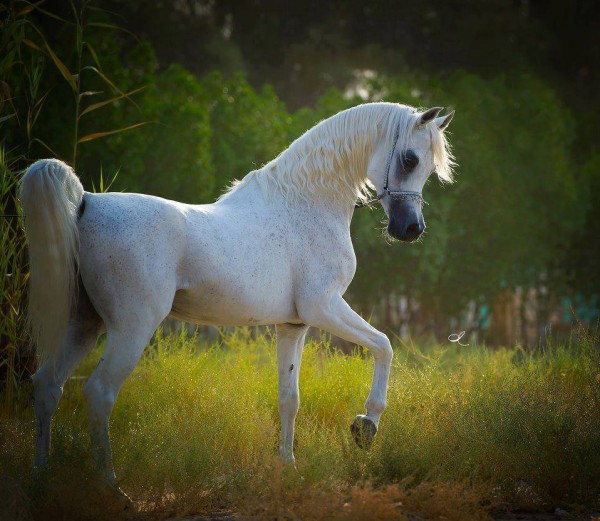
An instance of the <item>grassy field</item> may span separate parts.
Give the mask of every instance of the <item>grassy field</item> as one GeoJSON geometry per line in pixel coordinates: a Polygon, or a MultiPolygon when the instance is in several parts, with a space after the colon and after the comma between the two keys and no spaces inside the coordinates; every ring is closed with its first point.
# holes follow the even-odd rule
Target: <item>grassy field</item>
{"type": "MultiPolygon", "coordinates": [[[[597,508],[600,491],[600,352],[597,336],[581,331],[573,341],[527,353],[520,348],[495,350],[479,347],[397,345],[386,411],[373,448],[366,452],[355,447],[347,428],[356,414],[362,412],[372,376],[372,358],[359,350],[349,357],[333,350],[326,340],[307,342],[301,370],[301,406],[297,421],[296,453],[299,471],[282,467],[277,457],[278,427],[275,346],[270,335],[256,337],[243,330],[224,334],[212,345],[196,337],[158,335],[121,392],[112,417],[111,430],[116,469],[122,489],[135,501],[137,519],[231,510],[249,519],[411,519],[484,519],[502,508],[546,511],[559,507],[573,511],[597,508]]],[[[54,422],[52,468],[46,477],[30,478],[35,425],[29,389],[24,387],[12,412],[0,422],[0,515],[10,519],[117,519],[106,494],[99,491],[92,474],[81,377],[69,381],[54,422]]],[[[77,374],[88,377],[100,357],[100,347],[89,356],[77,374]]]]}

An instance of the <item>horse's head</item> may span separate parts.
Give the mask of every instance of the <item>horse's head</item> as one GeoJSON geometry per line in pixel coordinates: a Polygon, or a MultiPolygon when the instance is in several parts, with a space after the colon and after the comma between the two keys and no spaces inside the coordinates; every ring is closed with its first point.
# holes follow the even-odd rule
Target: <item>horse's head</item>
{"type": "Polygon", "coordinates": [[[434,107],[421,114],[415,114],[413,123],[395,132],[392,151],[387,143],[374,154],[369,170],[369,181],[376,188],[379,199],[389,219],[387,230],[390,236],[405,242],[412,242],[419,238],[425,229],[425,222],[422,211],[423,200],[422,191],[427,179],[436,169],[441,180],[450,181],[450,170],[452,162],[443,133],[452,119],[454,113],[439,117],[442,108],[434,107]]]}

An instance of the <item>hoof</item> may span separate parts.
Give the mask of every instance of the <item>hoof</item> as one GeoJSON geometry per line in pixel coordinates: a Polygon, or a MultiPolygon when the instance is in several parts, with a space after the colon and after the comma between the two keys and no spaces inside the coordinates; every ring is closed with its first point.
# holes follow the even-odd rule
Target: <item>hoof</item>
{"type": "Polygon", "coordinates": [[[357,415],[350,428],[352,434],[357,445],[363,449],[368,449],[372,444],[374,438],[377,431],[377,427],[373,421],[364,415],[357,415]]]}
{"type": "Polygon", "coordinates": [[[118,499],[117,500],[122,510],[133,510],[134,504],[131,498],[124,492],[118,487],[117,488],[118,499]]]}
{"type": "Polygon", "coordinates": [[[304,477],[300,473],[295,463],[288,463],[284,464],[282,476],[285,480],[291,483],[299,481],[301,482],[304,481],[304,477]]]}
{"type": "Polygon", "coordinates": [[[123,511],[132,511],[134,507],[134,503],[131,499],[120,487],[116,486],[114,490],[114,500],[117,508],[123,511]]]}
{"type": "Polygon", "coordinates": [[[98,490],[99,494],[98,499],[109,509],[114,512],[123,512],[127,511],[130,512],[134,510],[134,504],[130,497],[119,487],[115,484],[103,482],[98,490]]]}
{"type": "Polygon", "coordinates": [[[49,473],[49,469],[48,465],[36,465],[34,464],[31,469],[31,477],[35,480],[39,480],[43,478],[49,473]]]}

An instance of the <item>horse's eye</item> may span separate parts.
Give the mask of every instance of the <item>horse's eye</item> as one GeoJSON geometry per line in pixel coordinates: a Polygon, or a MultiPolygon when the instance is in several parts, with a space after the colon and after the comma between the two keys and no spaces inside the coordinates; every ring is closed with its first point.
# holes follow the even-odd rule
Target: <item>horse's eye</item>
{"type": "Polygon", "coordinates": [[[417,166],[419,162],[419,158],[417,156],[412,150],[409,150],[404,153],[402,161],[403,167],[406,172],[410,172],[417,166]]]}

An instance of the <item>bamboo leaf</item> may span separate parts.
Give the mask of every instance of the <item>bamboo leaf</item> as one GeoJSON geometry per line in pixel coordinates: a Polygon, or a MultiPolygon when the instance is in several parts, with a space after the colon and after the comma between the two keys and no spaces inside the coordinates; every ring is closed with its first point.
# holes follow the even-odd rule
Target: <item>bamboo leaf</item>
{"type": "Polygon", "coordinates": [[[111,98],[111,99],[92,104],[85,109],[80,113],[79,118],[83,116],[88,113],[98,109],[104,106],[120,99],[126,98],[144,89],[146,87],[144,86],[127,93],[111,98]]]}
{"type": "Polygon", "coordinates": [[[36,108],[45,102],[45,100],[49,94],[50,94],[51,90],[48,90],[43,96],[36,101],[33,107],[34,108],[36,108]]]}
{"type": "Polygon", "coordinates": [[[142,43],[140,39],[137,35],[130,31],[122,27],[112,24],[100,22],[91,22],[86,25],[95,27],[104,28],[116,31],[121,31],[126,33],[133,37],[138,43],[142,43]]]}
{"type": "Polygon", "coordinates": [[[47,16],[67,25],[73,25],[75,24],[71,21],[67,20],[51,12],[44,9],[38,7],[37,10],[47,16]]]}
{"type": "MultiPolygon", "coordinates": [[[[126,94],[120,89],[100,70],[93,66],[86,66],[81,69],[83,70],[90,70],[94,72],[119,94],[123,96],[126,94]]],[[[134,106],[138,107],[137,103],[131,99],[127,98],[134,106]]]]}
{"type": "Polygon", "coordinates": [[[110,14],[112,16],[118,17],[122,19],[125,19],[125,17],[117,12],[106,9],[90,5],[86,7],[88,8],[87,9],[94,11],[106,13],[110,14]]]}
{"type": "Polygon", "coordinates": [[[29,5],[18,12],[17,12],[15,16],[18,17],[28,14],[34,10],[40,5],[46,1],[47,0],[41,0],[36,3],[32,4],[29,4],[29,5]]]}
{"type": "Polygon", "coordinates": [[[35,113],[32,122],[32,127],[36,123],[43,107],[43,105],[50,91],[47,92],[47,93],[43,95],[33,108],[38,110],[35,111],[35,113]]]}
{"type": "Polygon", "coordinates": [[[32,41],[28,39],[23,39],[23,43],[28,46],[38,51],[43,53],[44,51],[44,50],[32,41]]]}
{"type": "Polygon", "coordinates": [[[82,71],[86,70],[90,70],[94,72],[112,88],[121,95],[125,93],[117,87],[102,71],[95,67],[90,65],[87,66],[85,66],[81,69],[82,71]]]}
{"type": "Polygon", "coordinates": [[[99,69],[103,70],[96,52],[92,46],[89,42],[84,42],[91,54],[94,61],[99,69]]]}
{"type": "Polygon", "coordinates": [[[44,44],[45,50],[48,54],[58,69],[61,74],[64,78],[69,84],[74,92],[78,91],[77,90],[77,86],[75,78],[66,66],[54,52],[50,46],[45,39],[43,34],[35,25],[31,24],[31,27],[35,30],[42,40],[44,44]]]}
{"type": "MultiPolygon", "coordinates": [[[[79,26],[80,26],[80,18],[74,3],[73,0],[71,0],[70,3],[70,5],[74,15],[76,25],[79,26]]],[[[82,14],[85,8],[85,4],[83,5],[82,6],[82,14]]]]}
{"type": "Polygon", "coordinates": [[[95,95],[99,94],[103,94],[103,91],[86,91],[79,94],[79,98],[80,100],[84,97],[94,96],[95,95]]]}
{"type": "Polygon", "coordinates": [[[99,132],[87,135],[79,139],[77,143],[81,143],[90,141],[107,136],[114,134],[124,132],[147,124],[151,122],[140,122],[127,127],[110,131],[103,132],[99,132]]]}
{"type": "Polygon", "coordinates": [[[0,118],[0,123],[1,123],[11,118],[16,116],[16,113],[14,113],[1,117],[0,118]]]}
{"type": "Polygon", "coordinates": [[[65,65],[45,41],[45,46],[48,53],[55,64],[65,79],[69,84],[74,92],[78,91],[77,90],[76,82],[74,77],[65,65]]]}

